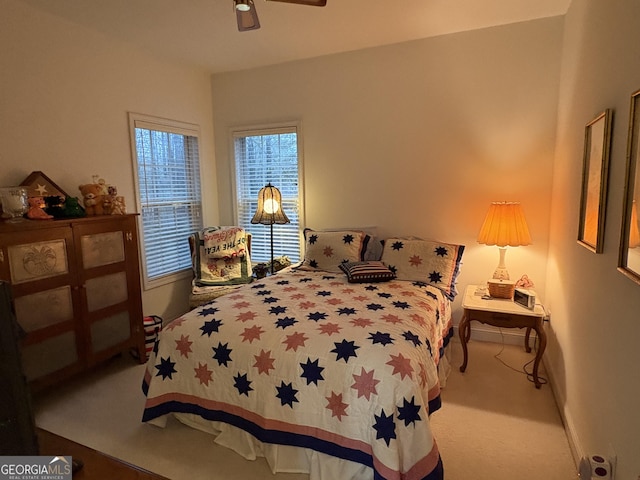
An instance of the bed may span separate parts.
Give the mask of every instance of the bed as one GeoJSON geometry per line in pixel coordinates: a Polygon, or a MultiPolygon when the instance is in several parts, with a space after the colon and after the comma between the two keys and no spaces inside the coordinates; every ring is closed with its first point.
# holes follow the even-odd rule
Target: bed
{"type": "Polygon", "coordinates": [[[452,334],[451,307],[464,246],[415,239],[387,238],[380,260],[364,260],[370,236],[358,231],[321,232],[305,231],[306,249],[303,263],[241,287],[174,320],[162,331],[147,364],[143,384],[146,400],[142,421],[163,427],[170,414],[192,427],[214,434],[216,443],[229,447],[250,460],[263,455],[273,471],[306,472],[312,480],[346,479],[443,479],[443,467],[438,448],[429,426],[429,416],[440,407],[440,390],[449,369],[445,351],[452,334]]]}

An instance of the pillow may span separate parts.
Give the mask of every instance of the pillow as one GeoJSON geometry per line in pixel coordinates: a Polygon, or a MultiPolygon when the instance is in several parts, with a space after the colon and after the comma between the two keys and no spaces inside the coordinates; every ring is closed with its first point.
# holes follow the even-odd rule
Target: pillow
{"type": "Polygon", "coordinates": [[[309,229],[304,229],[305,243],[305,249],[304,260],[300,268],[304,270],[319,270],[336,273],[340,273],[340,263],[362,261],[366,247],[370,239],[368,235],[361,231],[352,230],[334,231],[316,231],[309,229]]]}
{"type": "Polygon", "coordinates": [[[383,249],[382,260],[396,275],[396,279],[422,282],[437,287],[442,290],[449,299],[453,300],[457,294],[455,286],[456,279],[459,273],[462,256],[465,246],[440,242],[414,239],[390,238],[385,240],[383,249]]]}
{"type": "Polygon", "coordinates": [[[348,281],[351,283],[369,283],[389,281],[395,278],[396,276],[389,268],[379,261],[363,261],[361,262],[350,262],[340,264],[340,268],[347,276],[348,281]]]}
{"type": "Polygon", "coordinates": [[[252,273],[250,257],[247,242],[247,234],[244,229],[237,227],[210,227],[203,230],[193,233],[190,240],[193,246],[192,257],[192,263],[195,277],[194,281],[197,286],[206,286],[229,285],[248,283],[252,282],[252,273]]]}

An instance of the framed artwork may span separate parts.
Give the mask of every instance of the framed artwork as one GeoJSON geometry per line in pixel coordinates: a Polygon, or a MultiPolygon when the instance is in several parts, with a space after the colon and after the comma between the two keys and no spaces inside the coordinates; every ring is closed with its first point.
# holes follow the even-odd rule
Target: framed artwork
{"type": "Polygon", "coordinates": [[[66,193],[41,171],[34,171],[20,184],[28,189],[28,197],[36,197],[59,196],[64,198],[68,197],[66,193]]]}
{"type": "Polygon", "coordinates": [[[585,137],[583,163],[578,242],[595,253],[602,253],[605,222],[611,135],[612,113],[611,109],[606,109],[585,126],[585,137]]]}
{"type": "Polygon", "coordinates": [[[639,149],[640,123],[640,90],[631,95],[631,102],[629,128],[627,147],[627,161],[625,183],[622,226],[619,255],[618,270],[640,285],[640,225],[638,221],[637,205],[640,201],[640,169],[639,165],[640,159],[639,149]]]}

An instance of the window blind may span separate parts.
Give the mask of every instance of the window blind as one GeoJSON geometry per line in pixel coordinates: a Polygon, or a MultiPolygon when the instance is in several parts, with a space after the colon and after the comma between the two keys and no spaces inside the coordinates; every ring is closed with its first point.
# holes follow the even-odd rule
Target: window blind
{"type": "Polygon", "coordinates": [[[142,224],[142,236],[143,264],[145,275],[145,282],[153,282],[191,268],[191,261],[188,238],[191,233],[202,228],[199,156],[197,131],[189,131],[182,127],[147,122],[139,120],[134,123],[134,129],[137,170],[138,198],[142,224]]]}
{"type": "Polygon", "coordinates": [[[269,182],[280,190],[282,197],[282,208],[291,223],[282,225],[273,225],[274,256],[287,255],[293,263],[300,260],[300,228],[301,192],[299,180],[298,136],[296,127],[285,129],[234,133],[234,141],[236,176],[236,208],[238,225],[251,232],[251,255],[253,261],[267,262],[271,260],[271,231],[268,225],[250,224],[257,207],[257,199],[260,189],[269,182]]]}

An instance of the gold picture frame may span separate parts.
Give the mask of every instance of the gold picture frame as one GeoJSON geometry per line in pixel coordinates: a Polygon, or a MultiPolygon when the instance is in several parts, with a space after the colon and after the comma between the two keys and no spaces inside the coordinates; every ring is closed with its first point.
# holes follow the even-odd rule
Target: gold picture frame
{"type": "Polygon", "coordinates": [[[640,159],[640,90],[631,95],[630,115],[627,148],[627,159],[624,194],[623,199],[623,211],[618,270],[635,282],[640,284],[640,225],[638,219],[637,206],[640,201],[640,169],[639,165],[640,159]]]}
{"type": "Polygon", "coordinates": [[[603,253],[604,241],[609,163],[611,141],[612,111],[607,108],[586,125],[583,161],[582,186],[580,208],[578,243],[597,254],[603,253]]]}

